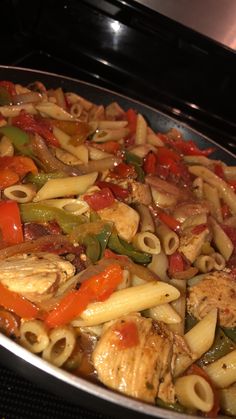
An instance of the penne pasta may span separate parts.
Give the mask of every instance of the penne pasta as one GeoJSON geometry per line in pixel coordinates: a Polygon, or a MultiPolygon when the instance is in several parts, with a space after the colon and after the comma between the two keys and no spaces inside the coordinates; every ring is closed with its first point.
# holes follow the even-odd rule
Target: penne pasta
{"type": "Polygon", "coordinates": [[[98,174],[96,171],[92,173],[75,177],[69,177],[57,179],[51,179],[47,181],[44,185],[37,193],[33,200],[35,202],[71,195],[77,195],[85,193],[90,186],[94,184],[98,174]]]}
{"type": "Polygon", "coordinates": [[[14,154],[14,148],[12,143],[10,139],[6,136],[2,136],[1,140],[0,141],[0,157],[11,156],[15,155],[14,154]]]}
{"type": "Polygon", "coordinates": [[[53,127],[53,132],[55,136],[58,140],[62,148],[67,151],[73,155],[78,159],[84,163],[88,163],[88,149],[83,144],[75,146],[71,141],[71,137],[63,132],[63,131],[56,127],[53,127]]]}
{"type": "Polygon", "coordinates": [[[185,322],[186,308],[186,280],[180,279],[171,279],[169,283],[175,287],[180,291],[180,297],[174,301],[170,303],[170,304],[178,315],[180,316],[181,321],[177,323],[177,322],[174,324],[170,324],[169,327],[173,332],[177,333],[182,336],[184,335],[185,322]]]}
{"type": "Polygon", "coordinates": [[[217,309],[212,309],[210,312],[184,335],[185,340],[188,346],[192,353],[192,358],[180,355],[177,359],[174,373],[177,378],[180,375],[196,360],[200,358],[203,354],[209,350],[213,343],[215,336],[215,331],[217,319],[217,309]]]}
{"type": "Polygon", "coordinates": [[[222,412],[231,416],[236,417],[236,386],[234,385],[233,385],[228,388],[218,390],[219,394],[220,401],[220,405],[222,412]]]}
{"type": "Polygon", "coordinates": [[[175,383],[175,389],[177,398],[180,403],[184,406],[190,408],[199,410],[203,412],[208,412],[212,409],[214,402],[214,396],[213,391],[209,383],[202,377],[198,375],[188,375],[177,379],[175,383]]]}
{"type": "Polygon", "coordinates": [[[34,186],[30,184],[15,184],[17,185],[9,186],[10,187],[4,189],[4,194],[6,198],[10,199],[19,203],[24,203],[31,202],[35,196],[36,194],[36,190],[34,186]]]}
{"type": "Polygon", "coordinates": [[[20,341],[22,345],[28,349],[33,353],[40,353],[42,352],[48,347],[49,343],[49,339],[48,335],[47,330],[43,322],[39,320],[27,320],[22,323],[20,327],[20,341]]]}
{"type": "Polygon", "coordinates": [[[133,243],[134,245],[137,249],[150,254],[159,254],[161,250],[160,240],[156,237],[156,235],[150,232],[146,231],[147,232],[141,232],[136,234],[133,239],[133,243]]]}
{"type": "Polygon", "coordinates": [[[142,311],[160,304],[167,303],[174,300],[179,297],[180,293],[177,289],[164,282],[151,282],[114,292],[108,299],[103,302],[93,303],[89,305],[85,311],[81,314],[80,318],[73,320],[72,325],[76,327],[93,326],[118,318],[123,315],[137,311],[142,311]]]}
{"type": "Polygon", "coordinates": [[[76,338],[74,330],[68,326],[59,327],[51,331],[49,335],[50,342],[48,346],[44,350],[42,354],[43,358],[53,364],[59,367],[63,365],[68,359],[72,353],[75,347],[76,342],[76,338]],[[60,345],[58,348],[58,343],[60,345]]]}
{"type": "Polygon", "coordinates": [[[155,231],[155,227],[154,222],[149,209],[146,205],[138,203],[139,204],[135,204],[134,207],[139,214],[140,216],[140,230],[141,232],[145,232],[150,231],[148,232],[154,233],[155,231]]]}
{"type": "Polygon", "coordinates": [[[234,215],[235,213],[236,215],[236,198],[235,194],[229,185],[222,179],[207,168],[202,166],[189,166],[189,171],[196,176],[198,176],[202,177],[204,181],[208,183],[214,187],[216,187],[221,197],[229,207],[234,215]]]}
{"type": "Polygon", "coordinates": [[[173,325],[180,324],[182,320],[180,316],[170,304],[166,303],[167,304],[161,304],[149,309],[145,311],[146,316],[158,321],[161,321],[169,325],[173,325]]]}
{"type": "Polygon", "coordinates": [[[146,143],[147,131],[147,124],[144,118],[141,114],[138,114],[137,119],[136,131],[135,136],[135,144],[140,145],[140,144],[144,144],[146,143]]]}
{"type": "Polygon", "coordinates": [[[233,244],[231,240],[221,227],[214,219],[215,218],[210,218],[210,222],[211,224],[214,241],[216,246],[219,251],[223,256],[226,261],[228,261],[233,252],[234,248],[233,244]]]}
{"type": "Polygon", "coordinates": [[[203,184],[203,191],[205,199],[209,201],[211,204],[211,209],[210,209],[212,216],[214,216],[218,222],[222,222],[223,220],[221,206],[220,200],[217,188],[210,185],[205,182],[203,184]]]}
{"type": "Polygon", "coordinates": [[[166,255],[170,255],[174,253],[177,249],[179,246],[179,238],[177,234],[173,231],[163,224],[159,226],[158,226],[156,230],[158,236],[160,240],[161,244],[163,250],[166,255]]]}
{"type": "Polygon", "coordinates": [[[167,257],[165,253],[161,250],[161,251],[158,255],[154,255],[153,254],[151,263],[148,266],[148,268],[158,276],[162,281],[166,281],[169,279],[167,273],[167,272],[169,265],[167,257]]]}
{"type": "Polygon", "coordinates": [[[210,378],[215,385],[219,388],[225,388],[236,382],[236,350],[233,350],[233,351],[222,357],[216,361],[206,366],[205,369],[210,378]]]}
{"type": "Polygon", "coordinates": [[[62,108],[56,104],[55,103],[47,102],[42,102],[39,104],[35,105],[35,109],[41,113],[43,115],[44,115],[48,116],[57,120],[69,121],[74,120],[74,119],[73,115],[72,115],[62,108]]]}
{"type": "Polygon", "coordinates": [[[199,256],[198,256],[194,263],[194,266],[198,268],[198,270],[202,273],[206,273],[212,271],[215,266],[215,261],[211,256],[205,255],[201,255],[199,256]]]}

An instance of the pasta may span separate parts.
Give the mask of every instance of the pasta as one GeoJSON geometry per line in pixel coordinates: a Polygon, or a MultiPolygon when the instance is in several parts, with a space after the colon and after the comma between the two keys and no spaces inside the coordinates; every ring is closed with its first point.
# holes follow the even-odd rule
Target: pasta
{"type": "Polygon", "coordinates": [[[0,92],[4,100],[0,110],[0,330],[31,352],[58,367],[89,379],[91,373],[96,382],[138,399],[188,414],[213,414],[218,398],[220,413],[235,414],[236,355],[236,221],[235,168],[211,157],[214,148],[201,149],[191,140],[186,141],[176,128],[164,133],[155,132],[149,125],[148,116],[133,109],[123,109],[116,101],[107,105],[92,102],[77,92],[64,92],[62,87],[49,89],[39,81],[25,87],[10,81],[2,81],[0,92]],[[213,387],[219,388],[218,396],[213,387]]]}

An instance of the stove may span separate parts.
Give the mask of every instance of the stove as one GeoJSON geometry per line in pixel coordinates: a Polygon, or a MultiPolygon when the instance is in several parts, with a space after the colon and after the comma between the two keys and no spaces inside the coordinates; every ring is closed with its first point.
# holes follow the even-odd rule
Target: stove
{"type": "MultiPolygon", "coordinates": [[[[189,11],[189,3],[184,0],[179,1],[177,10],[173,0],[35,0],[31,3],[27,0],[2,0],[0,33],[1,39],[1,64],[41,70],[69,76],[96,84],[129,96],[164,112],[180,121],[188,124],[235,153],[236,146],[235,98],[236,94],[236,24],[232,18],[235,5],[234,0],[225,0],[217,3],[210,0],[203,2],[193,0],[189,11]]],[[[16,400],[23,412],[22,417],[106,418],[102,415],[76,408],[62,400],[43,392],[6,369],[2,367],[0,391],[1,414],[7,418],[20,418],[20,413],[13,409],[16,400]],[[31,404],[37,405],[37,399],[39,407],[43,400],[50,408],[42,410],[39,416],[33,416],[31,404]],[[20,386],[22,397],[15,397],[20,386]]]]}

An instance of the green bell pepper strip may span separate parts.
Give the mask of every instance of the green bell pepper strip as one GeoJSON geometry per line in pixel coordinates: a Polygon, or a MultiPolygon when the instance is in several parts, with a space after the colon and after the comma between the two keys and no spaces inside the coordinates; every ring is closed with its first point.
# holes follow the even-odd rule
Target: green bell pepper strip
{"type": "Polygon", "coordinates": [[[2,127],[0,127],[0,134],[4,135],[10,139],[15,149],[19,152],[24,155],[31,156],[33,156],[32,150],[30,148],[30,138],[28,134],[19,128],[14,126],[6,125],[2,127]]]}
{"type": "Polygon", "coordinates": [[[125,152],[124,157],[124,161],[128,164],[129,164],[133,165],[136,171],[137,175],[137,180],[140,182],[144,182],[145,178],[145,176],[144,172],[142,168],[143,163],[143,159],[130,152],[126,151],[125,152]]]}
{"type": "Polygon", "coordinates": [[[108,248],[117,253],[123,255],[125,255],[131,258],[134,262],[142,264],[147,264],[151,262],[151,255],[141,252],[135,250],[132,245],[129,244],[123,240],[119,238],[117,234],[113,233],[112,233],[108,241],[108,248]]]}
{"type": "Polygon", "coordinates": [[[100,258],[103,257],[104,252],[106,248],[110,237],[112,232],[113,226],[113,225],[106,224],[100,233],[97,234],[96,237],[97,238],[99,242],[101,247],[101,251],[100,258]]]}
{"type": "Polygon", "coordinates": [[[26,181],[35,185],[39,188],[41,188],[48,180],[53,179],[62,178],[66,176],[65,173],[59,172],[54,172],[50,173],[40,173],[36,174],[30,173],[27,175],[25,179],[26,181]]]}
{"type": "Polygon", "coordinates": [[[222,328],[226,336],[230,339],[235,343],[236,343],[236,328],[229,328],[223,327],[225,328],[222,328]]]}
{"type": "Polygon", "coordinates": [[[56,221],[61,228],[65,234],[72,233],[73,228],[88,221],[84,215],[78,215],[70,214],[63,210],[58,208],[52,207],[47,206],[39,203],[30,203],[28,204],[20,204],[20,210],[21,218],[22,222],[39,222],[43,223],[45,222],[56,221]]]}
{"type": "Polygon", "coordinates": [[[235,349],[236,345],[229,337],[227,337],[223,330],[219,327],[216,330],[215,338],[212,347],[199,359],[197,363],[202,367],[203,367],[210,363],[215,361],[228,353],[234,349],[235,349]]]}
{"type": "Polygon", "coordinates": [[[93,263],[97,262],[99,260],[101,252],[101,247],[99,241],[96,237],[95,235],[89,234],[83,239],[82,244],[86,246],[86,255],[92,262],[93,263]]]}
{"type": "Polygon", "coordinates": [[[10,94],[6,88],[2,86],[0,86],[0,106],[10,105],[12,101],[12,98],[10,94]]]}

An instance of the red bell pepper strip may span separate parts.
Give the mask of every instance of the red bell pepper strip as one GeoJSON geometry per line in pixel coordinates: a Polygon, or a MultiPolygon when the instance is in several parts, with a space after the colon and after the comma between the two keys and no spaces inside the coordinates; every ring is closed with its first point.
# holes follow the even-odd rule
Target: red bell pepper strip
{"type": "Polygon", "coordinates": [[[207,412],[205,415],[205,417],[214,418],[216,418],[218,413],[220,410],[219,396],[218,391],[212,382],[210,378],[206,372],[202,368],[195,364],[192,364],[188,369],[185,374],[188,375],[198,375],[205,379],[208,382],[212,389],[214,396],[214,403],[212,408],[211,411],[207,412]]]}
{"type": "Polygon", "coordinates": [[[45,320],[46,325],[51,328],[63,325],[69,322],[75,317],[80,315],[90,303],[97,301],[103,301],[109,297],[117,287],[122,280],[122,268],[117,264],[111,264],[102,272],[84,281],[79,290],[74,290],[72,291],[64,297],[56,308],[48,314],[45,320]]]}
{"type": "Polygon", "coordinates": [[[220,163],[216,163],[215,165],[214,163],[214,171],[217,176],[223,179],[225,179],[225,177],[222,165],[220,163]]]}
{"type": "Polygon", "coordinates": [[[168,226],[171,230],[178,231],[180,227],[180,225],[179,221],[175,219],[175,218],[168,214],[164,212],[159,212],[158,215],[159,219],[168,226]]]}
{"type": "Polygon", "coordinates": [[[177,272],[181,272],[185,270],[185,263],[180,253],[176,251],[172,255],[168,256],[169,264],[169,266],[168,271],[170,276],[173,277],[177,272]]]}
{"type": "Polygon", "coordinates": [[[173,150],[169,148],[165,147],[160,147],[158,148],[157,159],[159,163],[160,164],[164,166],[170,166],[174,163],[172,162],[179,162],[181,159],[180,155],[178,154],[173,150]]]}
{"type": "Polygon", "coordinates": [[[23,234],[20,216],[20,212],[17,203],[13,201],[0,201],[0,228],[3,242],[11,245],[21,243],[23,242],[23,234]]]}
{"type": "Polygon", "coordinates": [[[117,141],[116,141],[111,140],[100,144],[96,143],[93,144],[93,147],[97,148],[103,151],[108,153],[115,154],[120,150],[121,146],[117,141]]]}
{"type": "Polygon", "coordinates": [[[96,184],[99,187],[103,190],[107,188],[109,188],[116,198],[122,200],[128,197],[129,196],[129,192],[127,189],[123,188],[118,185],[111,183],[113,182],[97,181],[96,184]]]}
{"type": "Polygon", "coordinates": [[[191,140],[187,141],[179,139],[178,139],[174,141],[173,142],[173,146],[177,149],[181,151],[184,155],[189,155],[204,156],[208,156],[214,152],[215,150],[215,148],[211,147],[204,149],[199,149],[195,143],[191,140]]]}
{"type": "Polygon", "coordinates": [[[205,224],[200,224],[195,226],[194,226],[192,230],[191,229],[192,234],[196,234],[197,235],[203,232],[207,227],[207,225],[205,224]]]}
{"type": "Polygon", "coordinates": [[[120,177],[123,178],[133,178],[137,177],[137,174],[135,169],[134,166],[123,162],[118,165],[114,167],[113,172],[114,173],[120,177]]]}
{"type": "Polygon", "coordinates": [[[128,121],[128,127],[130,131],[130,136],[134,135],[136,133],[137,119],[137,114],[134,109],[130,108],[125,114],[126,118],[128,121]]]}
{"type": "Polygon", "coordinates": [[[115,199],[110,189],[106,187],[100,191],[98,191],[90,195],[84,195],[84,199],[93,210],[96,211],[101,210],[107,207],[109,207],[114,203],[115,199]]]}
{"type": "Polygon", "coordinates": [[[14,96],[16,93],[15,84],[10,81],[0,81],[0,86],[6,89],[10,96],[14,96]]]}
{"type": "Polygon", "coordinates": [[[2,306],[6,309],[12,311],[16,314],[22,318],[34,318],[37,316],[38,312],[38,308],[19,294],[15,292],[9,290],[0,283],[0,305],[2,306]]]}
{"type": "Polygon", "coordinates": [[[157,172],[157,164],[158,160],[157,159],[157,155],[151,151],[151,152],[148,153],[144,161],[143,168],[146,174],[151,175],[155,175],[157,172]]]}
{"type": "Polygon", "coordinates": [[[60,143],[59,142],[54,135],[52,131],[52,126],[49,121],[42,118],[38,119],[32,115],[28,113],[23,110],[21,110],[20,114],[17,116],[12,118],[12,125],[16,126],[22,129],[27,132],[36,133],[42,137],[51,145],[56,147],[60,147],[60,143]]]}
{"type": "Polygon", "coordinates": [[[4,189],[15,184],[19,181],[19,175],[11,170],[6,168],[7,169],[0,169],[0,190],[4,189]]]}

